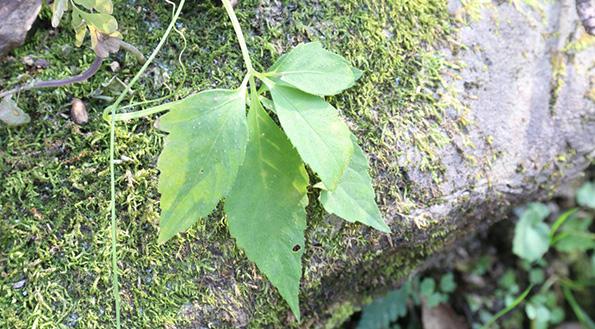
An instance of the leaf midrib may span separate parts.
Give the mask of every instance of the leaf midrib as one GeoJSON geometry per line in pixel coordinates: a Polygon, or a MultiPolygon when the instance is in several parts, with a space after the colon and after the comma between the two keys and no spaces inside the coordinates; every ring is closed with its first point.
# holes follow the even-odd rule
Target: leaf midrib
{"type": "Polygon", "coordinates": [[[310,74],[327,75],[338,75],[343,76],[340,74],[335,74],[322,71],[305,70],[301,71],[299,70],[295,70],[297,71],[279,71],[277,75],[282,76],[290,74],[297,74],[306,73],[310,74]]]}

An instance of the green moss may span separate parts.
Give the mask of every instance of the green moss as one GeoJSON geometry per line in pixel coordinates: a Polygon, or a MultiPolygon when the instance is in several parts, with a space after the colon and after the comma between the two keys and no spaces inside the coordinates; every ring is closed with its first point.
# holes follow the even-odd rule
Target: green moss
{"type": "Polygon", "coordinates": [[[362,309],[356,306],[350,302],[345,302],[331,309],[332,315],[330,319],[326,322],[324,328],[327,329],[331,329],[338,328],[356,312],[362,309]]]}
{"type": "MultiPolygon", "coordinates": [[[[65,88],[22,93],[17,102],[32,117],[32,124],[18,129],[0,128],[0,246],[0,324],[1,328],[58,327],[102,328],[111,326],[114,313],[110,286],[110,252],[108,207],[108,127],[101,119],[101,111],[112,99],[139,68],[132,58],[119,53],[115,58],[122,64],[122,70],[114,74],[106,67],[87,83],[65,88]],[[80,128],[65,118],[72,96],[85,100],[92,120],[80,128]],[[23,287],[14,284],[26,279],[23,287]]],[[[301,41],[318,39],[366,72],[355,88],[330,100],[340,109],[372,157],[380,200],[396,200],[397,212],[406,213],[433,200],[404,175],[402,168],[415,161],[438,182],[443,168],[436,154],[466,123],[462,114],[461,125],[446,129],[442,124],[444,110],[455,99],[446,92],[435,97],[446,62],[432,46],[447,42],[450,25],[445,2],[436,0],[410,1],[295,1],[282,5],[272,1],[241,0],[238,13],[255,59],[263,70],[284,51],[301,41]],[[419,159],[408,159],[408,147],[422,155],[419,159]]],[[[158,205],[156,160],[163,136],[153,128],[154,117],[117,125],[117,190],[119,249],[123,302],[124,328],[185,327],[198,320],[215,328],[236,327],[249,321],[249,327],[296,327],[285,304],[252,264],[238,251],[227,232],[224,219],[219,212],[195,225],[189,232],[162,246],[157,245],[158,205]],[[238,308],[247,305],[252,314],[238,314],[238,308]]],[[[175,33],[132,95],[135,102],[177,93],[172,97],[181,97],[200,89],[237,86],[243,75],[243,66],[233,33],[223,10],[208,3],[190,1],[178,26],[189,42],[183,57],[187,75],[180,69],[176,58],[184,43],[175,33]]],[[[443,246],[444,232],[431,235],[441,241],[423,249],[382,256],[377,247],[386,243],[385,237],[326,215],[315,201],[310,208],[302,303],[305,311],[315,308],[324,279],[319,267],[337,262],[361,269],[352,275],[364,281],[366,271],[379,267],[395,285],[426,256],[443,246]],[[355,258],[356,250],[374,250],[355,258]]],[[[68,28],[51,31],[46,20],[25,46],[15,51],[14,58],[0,68],[2,87],[30,79],[55,79],[78,73],[94,60],[90,50],[73,48],[73,34],[68,28]],[[19,59],[27,55],[49,60],[50,68],[30,71],[19,59]]],[[[163,2],[150,0],[118,2],[115,13],[126,39],[148,54],[161,36],[171,14],[163,2]]],[[[330,316],[336,320],[347,315],[348,306],[330,316]]],[[[397,222],[395,232],[409,238],[397,222]]]]}
{"type": "Polygon", "coordinates": [[[567,74],[566,59],[564,53],[560,52],[556,52],[551,55],[552,75],[552,80],[550,90],[551,95],[550,102],[550,111],[553,112],[558,98],[561,91],[564,86],[565,79],[567,74]]]}

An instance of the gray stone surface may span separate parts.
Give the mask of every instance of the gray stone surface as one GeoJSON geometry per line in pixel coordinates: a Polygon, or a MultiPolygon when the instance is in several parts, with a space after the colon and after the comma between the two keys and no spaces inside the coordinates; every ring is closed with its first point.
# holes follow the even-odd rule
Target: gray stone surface
{"type": "Polygon", "coordinates": [[[41,0],[2,0],[0,3],[0,27],[0,56],[4,56],[11,50],[21,45],[25,39],[28,31],[29,31],[39,12],[41,7],[41,0]]]}
{"type": "MultiPolygon", "coordinates": [[[[595,149],[595,101],[586,95],[595,87],[595,47],[574,54],[563,51],[568,41],[577,39],[584,31],[578,21],[573,0],[565,0],[545,4],[543,17],[528,8],[519,8],[506,4],[487,6],[482,11],[482,19],[460,29],[459,42],[468,48],[452,56],[454,60],[465,63],[466,68],[458,72],[459,79],[451,81],[461,100],[469,109],[469,114],[473,122],[468,131],[475,148],[464,147],[461,141],[458,148],[452,145],[441,150],[441,158],[445,161],[447,170],[445,180],[438,188],[448,201],[463,196],[480,199],[500,194],[506,199],[537,197],[543,193],[545,185],[556,185],[557,178],[567,180],[579,173],[592,161],[595,149]],[[482,165],[476,165],[465,160],[461,155],[460,149],[473,156],[482,165]]],[[[433,208],[456,208],[457,204],[447,201],[433,208]]]]}
{"type": "MultiPolygon", "coordinates": [[[[378,243],[379,260],[363,264],[357,269],[346,269],[322,281],[329,286],[314,294],[323,300],[317,312],[325,311],[329,314],[340,305],[361,300],[360,291],[381,290],[392,284],[382,269],[392,262],[409,261],[399,267],[405,272],[412,263],[423,264],[430,255],[468,237],[474,232],[508,216],[512,208],[525,202],[551,196],[559,186],[578,178],[595,157],[595,100],[586,97],[595,85],[595,47],[576,53],[565,53],[562,48],[585,32],[578,19],[573,0],[550,2],[543,9],[543,17],[534,9],[493,2],[483,7],[480,19],[460,28],[457,43],[465,46],[454,52],[444,49],[444,54],[464,67],[445,76],[472,123],[465,127],[465,134],[452,135],[453,142],[437,151],[446,169],[440,183],[434,183],[430,173],[418,169],[414,164],[404,169],[420,194],[433,195],[427,207],[420,206],[405,216],[389,207],[387,211],[389,220],[410,222],[410,229],[393,235],[389,244],[378,243]],[[351,282],[348,291],[341,285],[351,282]]],[[[460,112],[450,108],[442,126],[456,123],[460,112]]],[[[456,12],[461,5],[453,2],[450,7],[456,12]]]]}
{"type": "MultiPolygon", "coordinates": [[[[539,8],[528,8],[518,2],[518,8],[507,2],[484,2],[478,20],[467,17],[468,23],[460,26],[455,49],[443,49],[441,53],[462,66],[444,75],[449,91],[438,91],[437,95],[455,95],[457,107],[447,108],[440,129],[452,139],[451,143],[435,151],[446,169],[437,183],[432,173],[420,169],[416,161],[394,160],[402,163],[415,195],[429,195],[427,202],[411,200],[411,211],[405,215],[397,205],[406,201],[383,198],[383,210],[389,223],[397,223],[400,230],[389,237],[367,232],[363,238],[370,242],[364,249],[355,245],[345,252],[345,260],[327,260],[315,253],[305,263],[306,281],[319,280],[321,285],[301,292],[304,320],[301,326],[305,328],[323,328],[342,306],[360,303],[372,291],[381,292],[395,286],[404,275],[425,264],[436,253],[470,237],[475,232],[509,215],[512,208],[527,202],[552,196],[559,187],[578,178],[595,157],[595,101],[587,96],[595,85],[595,47],[574,53],[563,51],[569,41],[576,40],[585,32],[577,16],[574,0],[563,0],[544,4],[541,15],[539,8]],[[462,133],[449,133],[448,126],[457,125],[461,119],[461,110],[470,122],[462,128],[462,133]],[[356,267],[350,259],[363,259],[356,267]]],[[[204,314],[206,305],[193,305],[184,310],[189,314],[204,314]]],[[[451,1],[450,7],[453,13],[467,16],[460,2],[451,1]]],[[[236,313],[244,319],[251,307],[240,307],[236,313]]],[[[413,149],[405,152],[410,160],[422,157],[413,149]]],[[[198,315],[191,328],[200,328],[205,324],[198,315]]],[[[309,244],[318,239],[317,232],[308,232],[309,244]]],[[[384,186],[385,178],[375,177],[384,186]]]]}

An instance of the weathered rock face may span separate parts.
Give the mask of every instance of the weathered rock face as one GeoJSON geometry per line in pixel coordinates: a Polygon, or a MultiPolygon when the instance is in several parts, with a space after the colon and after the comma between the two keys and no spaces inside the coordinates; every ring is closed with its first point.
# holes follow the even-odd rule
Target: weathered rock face
{"type": "Polygon", "coordinates": [[[21,45],[24,41],[26,36],[37,16],[41,8],[41,0],[2,0],[0,4],[0,28],[0,56],[4,56],[11,50],[21,45]]]}
{"type": "Polygon", "coordinates": [[[460,78],[452,82],[459,94],[459,99],[469,107],[473,123],[468,134],[478,147],[475,151],[467,148],[466,152],[486,165],[474,166],[462,160],[457,166],[457,151],[444,148],[442,157],[448,163],[445,183],[439,185],[443,195],[455,195],[468,192],[471,185],[475,192],[487,193],[491,191],[505,195],[525,193],[529,190],[542,187],[557,177],[562,176],[577,163],[585,164],[592,158],[595,147],[595,101],[589,94],[595,86],[593,65],[595,61],[595,49],[591,48],[577,53],[566,50],[569,40],[576,40],[586,33],[577,21],[573,0],[559,2],[544,9],[543,16],[535,15],[504,4],[483,11],[483,19],[460,29],[460,42],[470,47],[454,56],[467,67],[459,72],[460,78]]]}
{"type": "MultiPolygon", "coordinates": [[[[443,49],[442,54],[460,67],[444,73],[445,84],[438,97],[452,98],[437,129],[450,138],[450,142],[433,150],[445,169],[439,175],[419,168],[420,150],[412,147],[402,155],[392,153],[393,161],[400,162],[409,180],[412,194],[423,197],[404,200],[381,195],[386,216],[395,232],[389,237],[381,237],[375,232],[364,233],[364,238],[373,243],[361,247],[356,244],[336,260],[314,252],[305,263],[305,288],[301,296],[304,309],[303,327],[323,327],[337,313],[335,309],[359,303],[370,291],[381,291],[395,285],[408,273],[434,253],[468,237],[477,230],[507,216],[512,206],[551,195],[559,185],[578,176],[595,159],[595,100],[589,96],[595,86],[595,48],[578,51],[569,50],[568,40],[578,40],[585,32],[577,17],[574,0],[564,0],[539,8],[516,7],[506,3],[485,5],[472,17],[461,4],[453,1],[450,6],[453,15],[469,21],[461,25],[454,43],[465,46],[443,49]],[[403,214],[403,203],[409,204],[409,212],[403,214]],[[354,265],[353,259],[362,260],[354,265]]],[[[252,307],[228,302],[224,312],[233,326],[248,326],[252,307]]],[[[198,303],[183,310],[193,321],[193,328],[202,328],[213,311],[211,306],[198,303]]],[[[376,169],[381,175],[376,177],[382,187],[389,185],[391,178],[382,174],[388,171],[380,165],[376,169]]],[[[308,239],[310,243],[321,240],[320,232],[310,231],[308,239]]]]}
{"type": "MultiPolygon", "coordinates": [[[[445,86],[436,93],[449,104],[437,130],[450,138],[450,142],[433,150],[445,169],[439,175],[422,169],[419,161],[423,156],[418,149],[411,147],[402,155],[393,154],[393,161],[401,163],[409,181],[412,194],[423,197],[412,197],[408,200],[381,196],[386,216],[392,224],[394,235],[383,238],[374,232],[364,233],[365,239],[374,242],[364,247],[354,246],[345,252],[343,260],[325,259],[325,255],[311,255],[306,265],[306,290],[302,292],[305,320],[302,327],[321,327],[336,320],[337,308],[351,307],[372,291],[381,291],[398,283],[400,279],[435,253],[506,216],[514,206],[551,195],[559,185],[577,177],[595,159],[595,100],[592,95],[595,84],[595,48],[574,51],[572,41],[584,38],[585,32],[577,17],[574,0],[564,0],[539,8],[516,7],[507,3],[491,3],[472,14],[456,0],[450,3],[452,14],[463,20],[454,43],[465,47],[450,47],[441,53],[460,67],[444,73],[445,86]],[[407,213],[402,212],[404,203],[409,205],[407,213]],[[354,265],[352,259],[363,260],[354,265]],[[309,285],[313,280],[321,284],[309,285]]],[[[193,328],[199,328],[204,324],[196,314],[204,315],[204,305],[195,305],[185,311],[195,320],[193,328]]],[[[390,184],[390,178],[383,175],[387,170],[381,165],[375,168],[382,175],[375,177],[383,188],[390,184]]],[[[236,305],[234,312],[245,320],[234,325],[247,325],[246,316],[250,309],[236,305]]],[[[321,239],[314,230],[309,236],[309,242],[321,239]]]]}

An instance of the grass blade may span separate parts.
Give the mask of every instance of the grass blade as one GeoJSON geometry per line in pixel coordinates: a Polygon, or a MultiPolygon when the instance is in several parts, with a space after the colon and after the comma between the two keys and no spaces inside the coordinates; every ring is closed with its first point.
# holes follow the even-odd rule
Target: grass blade
{"type": "Polygon", "coordinates": [[[503,316],[515,308],[522,302],[524,301],[530,292],[533,287],[533,285],[531,285],[520,295],[507,307],[500,311],[487,321],[480,329],[487,329],[496,322],[499,318],[503,316]]]}

